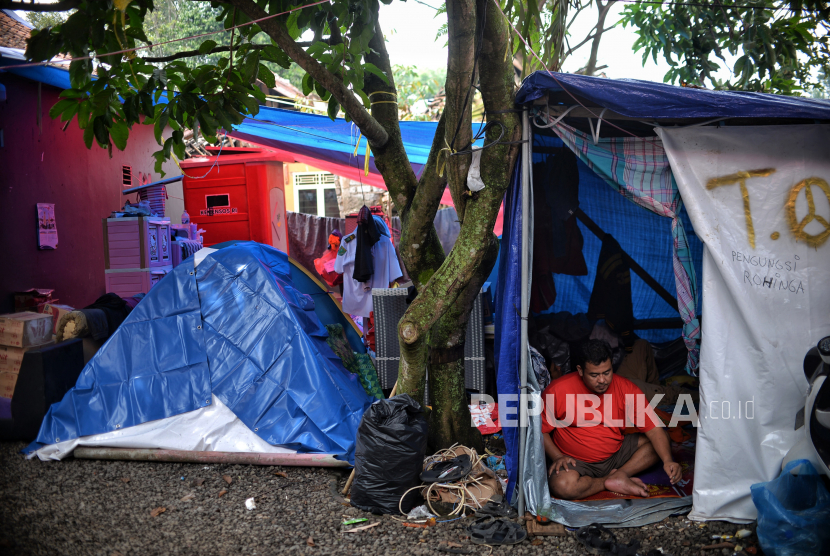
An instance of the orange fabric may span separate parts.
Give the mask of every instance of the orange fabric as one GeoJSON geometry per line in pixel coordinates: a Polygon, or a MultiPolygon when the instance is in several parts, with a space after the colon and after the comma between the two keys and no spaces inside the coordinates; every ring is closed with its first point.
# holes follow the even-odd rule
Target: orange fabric
{"type": "MultiPolygon", "coordinates": [[[[643,396],[635,407],[640,407],[646,403],[642,391],[630,381],[622,377],[614,375],[608,389],[602,396],[598,396],[588,389],[577,372],[572,372],[552,382],[543,393],[542,432],[551,433],[554,443],[563,454],[587,463],[603,461],[618,451],[622,444],[625,425],[625,411],[626,395],[643,396]],[[554,426],[553,419],[562,422],[559,426],[554,426]],[[606,413],[606,402],[611,404],[606,413]],[[579,421],[584,421],[583,426],[578,426],[579,421]]],[[[637,427],[637,431],[645,433],[658,425],[646,412],[641,427],[637,427]]]]}

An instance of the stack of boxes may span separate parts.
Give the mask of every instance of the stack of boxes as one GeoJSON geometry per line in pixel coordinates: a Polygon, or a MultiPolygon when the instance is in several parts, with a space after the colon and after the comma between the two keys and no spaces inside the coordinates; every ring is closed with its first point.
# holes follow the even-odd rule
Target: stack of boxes
{"type": "Polygon", "coordinates": [[[0,316],[0,398],[12,399],[18,376],[25,352],[31,349],[41,347],[53,342],[53,318],[51,314],[28,312],[22,312],[0,316]]]}
{"type": "Polygon", "coordinates": [[[115,293],[122,297],[129,297],[141,293],[146,293],[173,268],[173,259],[170,229],[171,225],[169,218],[145,217],[103,218],[106,291],[115,293]]]}

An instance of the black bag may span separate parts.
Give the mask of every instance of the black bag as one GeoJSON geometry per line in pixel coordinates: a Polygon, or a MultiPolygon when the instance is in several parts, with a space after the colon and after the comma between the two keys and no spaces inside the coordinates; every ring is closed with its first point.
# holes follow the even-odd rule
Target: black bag
{"type": "MultiPolygon", "coordinates": [[[[357,433],[355,456],[355,476],[351,491],[351,504],[359,509],[377,514],[400,514],[399,501],[406,491],[420,484],[419,476],[422,471],[427,444],[428,424],[420,405],[406,393],[389,399],[374,402],[364,414],[357,433]]],[[[405,511],[412,508],[403,507],[405,511]]]]}

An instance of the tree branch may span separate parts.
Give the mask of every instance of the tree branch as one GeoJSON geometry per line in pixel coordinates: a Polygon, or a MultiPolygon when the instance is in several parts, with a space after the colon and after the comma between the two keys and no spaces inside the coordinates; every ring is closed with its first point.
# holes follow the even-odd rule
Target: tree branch
{"type": "Polygon", "coordinates": [[[34,12],[58,12],[67,11],[75,8],[80,4],[82,0],[62,0],[52,3],[37,3],[33,0],[28,2],[24,1],[0,0],[0,9],[7,9],[34,12]]]}
{"type": "Polygon", "coordinates": [[[402,213],[402,233],[400,245],[401,254],[408,269],[413,269],[409,274],[416,288],[420,291],[445,260],[444,252],[434,226],[435,216],[448,179],[438,175],[438,160],[446,132],[447,112],[442,112],[427,162],[424,168],[417,188],[406,211],[402,213]]]}
{"type": "MultiPolygon", "coordinates": [[[[204,54],[200,53],[198,49],[181,52],[167,56],[157,57],[146,57],[142,58],[145,62],[152,63],[160,63],[173,61],[179,59],[230,51],[230,46],[218,46],[204,54]]],[[[268,45],[251,45],[251,50],[264,50],[268,45]]],[[[297,42],[296,44],[301,47],[308,47],[312,45],[312,42],[297,42]]],[[[323,40],[327,43],[327,38],[323,40]]]]}
{"type": "MultiPolygon", "coordinates": [[[[361,102],[344,84],[341,78],[334,75],[298,45],[290,36],[282,23],[275,18],[271,18],[259,23],[264,32],[275,41],[285,53],[327,90],[332,94],[369,142],[373,149],[379,148],[386,144],[389,139],[389,135],[386,129],[366,111],[361,102]]],[[[229,4],[237,7],[252,19],[260,19],[270,15],[252,0],[229,0],[229,4]]]]}
{"type": "MultiPolygon", "coordinates": [[[[448,65],[445,89],[446,93],[446,109],[445,147],[460,150],[470,144],[472,137],[472,126],[471,117],[474,92],[469,89],[474,79],[477,21],[475,0],[448,0],[446,4],[448,21],[452,21],[454,25],[450,27],[447,35],[448,43],[448,65]],[[465,104],[465,99],[469,93],[469,98],[465,104]]],[[[463,223],[466,200],[463,194],[466,189],[466,178],[471,161],[470,154],[449,156],[450,152],[444,151],[445,166],[450,189],[459,219],[463,223]]]]}
{"type": "MultiPolygon", "coordinates": [[[[427,286],[412,303],[399,324],[399,334],[402,340],[402,363],[406,355],[405,343],[414,348],[420,344],[429,330],[463,295],[465,286],[472,280],[489,259],[487,247],[494,238],[492,231],[501,201],[508,186],[519,150],[518,144],[497,144],[483,151],[481,174],[486,187],[470,197],[466,204],[466,211],[455,246],[441,267],[431,278],[427,286]]],[[[481,90],[486,112],[505,126],[503,142],[517,141],[522,133],[518,116],[513,112],[514,92],[511,57],[504,54],[510,51],[510,33],[503,18],[487,16],[480,58],[481,90]]],[[[495,141],[499,133],[498,129],[488,132],[487,142],[495,141]]],[[[478,0],[478,7],[483,10],[489,0],[478,0]]],[[[448,112],[446,136],[453,121],[448,112]]],[[[451,26],[460,22],[450,19],[451,26]]],[[[448,95],[449,102],[458,102],[457,98],[452,100],[448,95]]],[[[409,369],[408,363],[401,369],[409,369]]]]}

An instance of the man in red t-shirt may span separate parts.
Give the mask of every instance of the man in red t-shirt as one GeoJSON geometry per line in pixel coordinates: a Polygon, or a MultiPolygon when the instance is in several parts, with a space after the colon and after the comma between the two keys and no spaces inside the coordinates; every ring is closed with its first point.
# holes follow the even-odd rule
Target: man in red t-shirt
{"type": "Polygon", "coordinates": [[[552,462],[548,470],[550,490],[553,496],[562,499],[582,499],[606,489],[621,494],[648,497],[648,491],[643,482],[634,476],[661,460],[665,471],[674,485],[681,477],[681,466],[672,460],[668,435],[658,424],[659,420],[648,408],[643,392],[629,380],[613,375],[610,346],[603,340],[589,340],[582,345],[584,363],[576,366],[577,372],[568,374],[552,382],[542,394],[544,407],[542,426],[545,452],[552,462]],[[641,432],[624,436],[623,430],[632,424],[641,432]]]}

